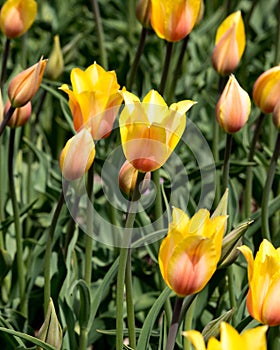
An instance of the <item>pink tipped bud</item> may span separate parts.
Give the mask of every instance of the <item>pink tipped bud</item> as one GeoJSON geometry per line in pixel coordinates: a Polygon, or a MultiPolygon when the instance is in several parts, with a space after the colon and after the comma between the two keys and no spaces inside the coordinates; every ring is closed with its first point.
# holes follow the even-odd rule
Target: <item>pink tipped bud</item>
{"type": "MultiPolygon", "coordinates": [[[[13,128],[16,127],[23,126],[29,119],[31,115],[32,111],[32,106],[30,101],[22,107],[18,108],[17,107],[9,120],[7,125],[8,125],[13,128]]],[[[5,114],[7,113],[10,108],[11,105],[9,100],[8,100],[5,106],[5,114]]]]}
{"type": "Polygon", "coordinates": [[[273,111],[273,122],[276,127],[280,133],[280,97],[278,101],[278,102],[275,107],[273,111]]]}

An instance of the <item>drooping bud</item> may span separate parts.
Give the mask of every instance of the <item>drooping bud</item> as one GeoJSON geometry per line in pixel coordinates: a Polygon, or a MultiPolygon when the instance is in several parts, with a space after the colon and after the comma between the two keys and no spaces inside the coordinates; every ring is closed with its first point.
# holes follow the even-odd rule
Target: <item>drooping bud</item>
{"type": "MultiPolygon", "coordinates": [[[[31,115],[32,111],[32,106],[30,101],[22,107],[18,108],[17,107],[9,120],[7,124],[8,125],[13,128],[16,127],[23,126],[29,119],[31,115]]],[[[6,114],[11,106],[11,104],[9,100],[8,100],[5,106],[5,114],[6,114]]]]}

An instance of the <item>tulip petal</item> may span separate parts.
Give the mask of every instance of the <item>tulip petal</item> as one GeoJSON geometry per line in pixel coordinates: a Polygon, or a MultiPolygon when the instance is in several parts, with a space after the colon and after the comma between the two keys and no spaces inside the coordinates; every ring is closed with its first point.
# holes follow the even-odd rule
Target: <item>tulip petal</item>
{"type": "Polygon", "coordinates": [[[221,326],[221,334],[220,338],[222,349],[233,350],[235,350],[239,348],[239,347],[245,350],[242,341],[241,337],[237,331],[229,324],[224,322],[222,322],[220,328],[221,326]]]}
{"type": "Polygon", "coordinates": [[[264,302],[262,308],[262,315],[261,317],[262,323],[267,324],[271,326],[275,326],[280,324],[280,301],[279,297],[280,285],[280,272],[278,272],[272,277],[271,282],[269,288],[265,297],[264,302]]]}
{"type": "Polygon", "coordinates": [[[265,350],[267,349],[266,338],[266,332],[268,328],[267,326],[260,326],[255,328],[247,330],[241,335],[242,340],[242,344],[241,345],[243,350],[250,350],[254,347],[254,350],[265,350]]]}
{"type": "Polygon", "coordinates": [[[182,332],[183,335],[187,337],[192,344],[194,346],[195,350],[206,350],[205,343],[204,344],[204,339],[201,333],[195,330],[192,330],[188,331],[182,332]]]}

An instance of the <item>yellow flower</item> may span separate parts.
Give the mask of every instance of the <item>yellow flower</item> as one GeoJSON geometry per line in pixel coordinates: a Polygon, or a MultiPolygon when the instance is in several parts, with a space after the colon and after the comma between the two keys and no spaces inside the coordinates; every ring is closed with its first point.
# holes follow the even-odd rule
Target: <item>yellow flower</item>
{"type": "Polygon", "coordinates": [[[37,4],[35,0],[7,0],[4,4],[1,9],[0,18],[0,23],[1,29],[5,36],[10,39],[18,37],[22,35],[30,28],[34,21],[37,13],[37,4]]]}
{"type": "Polygon", "coordinates": [[[192,30],[195,24],[200,11],[201,0],[151,0],[151,25],[159,38],[172,42],[176,42],[186,37],[192,30]]]}
{"type": "Polygon", "coordinates": [[[172,215],[172,221],[169,226],[167,237],[162,241],[159,252],[159,265],[162,276],[168,286],[179,296],[184,296],[196,293],[203,289],[214,273],[221,255],[222,240],[224,234],[227,217],[223,215],[210,218],[209,210],[201,209],[191,218],[180,209],[174,207],[172,215]]]}
{"type": "Polygon", "coordinates": [[[40,61],[29,68],[23,71],[14,77],[11,81],[8,87],[8,95],[12,106],[16,108],[23,106],[31,100],[37,92],[41,84],[47,62],[47,60],[41,58],[40,61]]]}
{"type": "Polygon", "coordinates": [[[193,345],[195,350],[235,350],[239,349],[246,350],[265,350],[267,349],[265,332],[266,333],[268,326],[260,326],[253,329],[246,330],[241,335],[230,325],[228,323],[222,322],[220,328],[220,341],[219,341],[213,337],[210,338],[206,348],[202,334],[199,332],[194,330],[183,332],[183,335],[187,337],[193,345]]]}
{"type": "Polygon", "coordinates": [[[92,164],[94,160],[95,154],[95,147],[94,142],[90,133],[87,129],[84,128],[74,136],[68,140],[60,155],[60,166],[62,174],[64,178],[70,181],[78,179],[84,175],[88,170],[92,164]]]}
{"type": "Polygon", "coordinates": [[[122,97],[119,91],[120,86],[117,82],[117,78],[114,71],[105,71],[101,66],[96,63],[94,63],[84,71],[78,68],[72,69],[71,76],[72,90],[70,90],[66,84],[62,85],[61,89],[69,95],[69,106],[72,113],[75,131],[78,131],[84,127],[90,128],[93,139],[96,140],[107,137],[111,133],[114,121],[118,112],[118,110],[122,102],[122,97]]]}
{"type": "Polygon", "coordinates": [[[263,113],[269,113],[273,112],[275,106],[280,98],[280,65],[278,65],[269,69],[260,75],[256,81],[253,87],[253,99],[256,105],[260,108],[263,113]]]}
{"type": "Polygon", "coordinates": [[[169,108],[159,93],[152,89],[144,98],[141,103],[138,97],[126,91],[122,93],[125,102],[125,106],[119,118],[121,138],[123,150],[126,158],[136,169],[142,172],[146,172],[153,171],[161,167],[167,160],[179,141],[185,129],[186,123],[186,119],[185,114],[195,102],[189,100],[185,100],[177,103],[173,103],[169,108]]]}
{"type": "Polygon", "coordinates": [[[245,48],[246,42],[245,32],[244,25],[240,11],[236,11],[238,12],[233,13],[226,18],[219,27],[216,34],[215,45],[212,56],[212,63],[214,68],[218,73],[222,75],[226,75],[233,72],[236,68],[243,54],[245,48]]]}
{"type": "Polygon", "coordinates": [[[243,89],[241,87],[233,75],[231,75],[227,83],[217,104],[216,109],[216,118],[221,127],[228,133],[234,133],[240,130],[248,120],[251,108],[251,104],[249,96],[247,92],[243,89]]]}
{"type": "Polygon", "coordinates": [[[249,289],[247,297],[247,308],[251,316],[262,323],[271,326],[280,325],[280,301],[279,297],[280,291],[280,248],[275,249],[271,243],[265,239],[261,244],[254,260],[251,249],[244,245],[238,249],[242,252],[248,263],[248,275],[249,289]]]}

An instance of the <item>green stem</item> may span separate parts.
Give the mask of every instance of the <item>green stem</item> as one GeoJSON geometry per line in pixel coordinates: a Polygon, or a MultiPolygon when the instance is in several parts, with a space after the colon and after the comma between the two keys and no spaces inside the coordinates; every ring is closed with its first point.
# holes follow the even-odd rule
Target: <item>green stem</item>
{"type": "Polygon", "coordinates": [[[263,238],[265,238],[269,240],[271,240],[270,236],[269,219],[269,197],[274,177],[278,159],[280,151],[280,132],[278,132],[277,139],[276,141],[274,151],[271,160],[267,175],[266,182],[264,188],[262,200],[261,210],[262,230],[262,234],[263,238]]]}
{"type": "Polygon", "coordinates": [[[223,181],[223,185],[222,192],[223,194],[225,192],[229,185],[229,177],[230,161],[230,157],[232,146],[232,134],[227,134],[226,144],[224,158],[223,173],[222,177],[223,181]]]}
{"type": "Polygon", "coordinates": [[[235,294],[235,284],[234,279],[233,266],[229,266],[227,272],[228,277],[229,293],[230,304],[232,309],[234,310],[232,318],[233,326],[236,326],[237,324],[237,319],[236,315],[237,309],[237,304],[235,294]]]}
{"type": "MultiPolygon", "coordinates": [[[[191,330],[192,328],[193,317],[196,305],[196,302],[194,301],[189,308],[188,312],[186,314],[185,320],[184,331],[191,330]]],[[[191,350],[191,346],[190,341],[186,338],[184,338],[184,350],[191,350]]]]}
{"type": "Polygon", "coordinates": [[[0,136],[1,136],[7,125],[15,110],[15,108],[11,106],[5,115],[3,120],[1,124],[0,125],[0,136]]]}
{"type": "Polygon", "coordinates": [[[256,5],[258,1],[256,0],[252,0],[251,2],[251,6],[249,11],[248,11],[246,16],[245,19],[244,23],[246,30],[246,34],[249,30],[249,26],[250,20],[256,5]]]}
{"type": "Polygon", "coordinates": [[[5,47],[3,53],[2,61],[1,72],[0,83],[0,87],[2,95],[3,95],[3,89],[6,77],[7,61],[9,56],[10,48],[10,39],[6,38],[5,47]]]}
{"type": "Polygon", "coordinates": [[[48,233],[48,237],[47,239],[45,256],[44,267],[44,312],[45,316],[46,316],[50,298],[51,296],[51,267],[52,247],[53,239],[56,227],[58,220],[64,201],[64,193],[65,192],[61,191],[55,210],[52,219],[48,233]]]}
{"type": "Polygon", "coordinates": [[[20,221],[20,216],[15,187],[14,178],[14,151],[15,131],[14,127],[10,132],[9,146],[8,159],[8,168],[9,186],[10,196],[12,203],[14,218],[16,241],[17,255],[16,253],[17,270],[19,287],[20,301],[20,309],[23,314],[27,316],[27,307],[25,289],[24,269],[23,256],[22,231],[20,221]]]}
{"type": "Polygon", "coordinates": [[[176,339],[177,334],[180,322],[180,318],[183,302],[184,299],[180,297],[176,297],[173,313],[171,324],[169,330],[167,339],[166,350],[173,350],[175,345],[176,339]]]}
{"type": "Polygon", "coordinates": [[[128,1],[127,4],[127,12],[128,14],[127,19],[128,17],[127,26],[127,38],[129,43],[132,43],[133,39],[134,30],[135,26],[135,19],[136,21],[135,14],[136,11],[135,6],[135,1],[128,1]]]}
{"type": "MultiPolygon", "coordinates": [[[[251,212],[252,190],[253,172],[252,166],[249,165],[246,170],[246,176],[245,197],[245,216],[250,218],[251,212]]],[[[254,157],[256,147],[262,127],[265,116],[265,114],[261,113],[258,119],[251,145],[248,157],[248,162],[252,162],[254,157]]]]}
{"type": "Polygon", "coordinates": [[[147,34],[147,29],[144,27],[142,27],[142,29],[138,46],[132,66],[128,76],[127,82],[126,84],[127,90],[131,90],[131,89],[133,85],[137,70],[140,60],[140,58],[143,52],[145,44],[145,42],[147,34]]]}
{"type": "Polygon", "coordinates": [[[104,69],[108,69],[108,63],[107,56],[105,48],[105,44],[103,28],[101,18],[99,9],[98,2],[97,0],[92,0],[92,7],[95,18],[97,35],[98,44],[100,53],[100,57],[101,65],[102,65],[104,69]]]}
{"type": "Polygon", "coordinates": [[[159,87],[159,92],[162,96],[163,95],[165,90],[166,84],[168,77],[168,73],[169,71],[172,54],[173,48],[173,42],[167,42],[166,48],[166,52],[164,64],[161,80],[159,87]]]}

